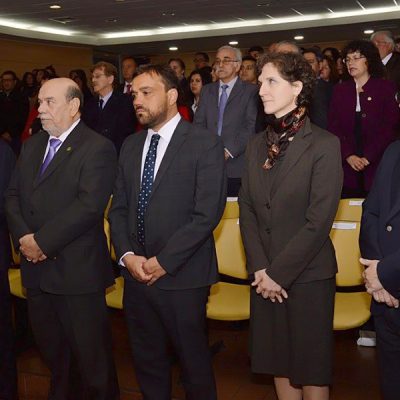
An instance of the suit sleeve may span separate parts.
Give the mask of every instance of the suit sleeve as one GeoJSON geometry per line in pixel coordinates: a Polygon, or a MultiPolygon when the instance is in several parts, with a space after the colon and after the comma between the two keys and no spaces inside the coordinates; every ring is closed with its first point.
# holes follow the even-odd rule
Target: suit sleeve
{"type": "Polygon", "coordinates": [[[268,275],[275,281],[285,288],[289,288],[299,275],[305,270],[307,266],[319,252],[328,239],[339,201],[341,192],[343,176],[340,153],[339,144],[337,140],[331,140],[320,144],[321,149],[315,156],[312,174],[309,205],[305,213],[306,222],[303,226],[292,238],[286,245],[279,255],[275,257],[267,271],[268,275]]]}
{"type": "Polygon", "coordinates": [[[89,154],[87,154],[80,173],[78,193],[76,199],[64,210],[52,219],[47,222],[35,233],[34,237],[42,251],[49,257],[53,257],[68,244],[79,237],[97,223],[103,214],[112,191],[112,187],[115,179],[117,159],[115,149],[111,142],[102,140],[98,145],[93,145],[89,154]]]}
{"type": "Polygon", "coordinates": [[[242,177],[241,188],[239,194],[240,220],[240,228],[246,256],[247,268],[249,273],[253,273],[261,269],[265,269],[269,264],[269,260],[267,259],[259,233],[259,229],[257,221],[256,213],[253,206],[249,186],[250,177],[253,171],[249,170],[249,160],[256,155],[254,155],[254,147],[253,142],[250,142],[246,151],[246,163],[242,177]]]}
{"type": "Polygon", "coordinates": [[[13,173],[7,190],[5,196],[5,207],[7,220],[8,224],[14,243],[18,244],[21,237],[32,232],[25,221],[21,211],[20,205],[19,190],[19,182],[21,171],[21,160],[23,159],[25,152],[25,144],[23,144],[21,150],[20,156],[13,173]]]}
{"type": "Polygon", "coordinates": [[[195,203],[190,222],[184,225],[173,234],[165,246],[157,256],[157,260],[166,271],[171,275],[176,275],[179,270],[196,251],[210,236],[222,216],[225,207],[226,197],[226,176],[223,145],[219,138],[213,135],[210,146],[205,146],[198,159],[197,166],[196,182],[195,203]]]}
{"type": "Polygon", "coordinates": [[[208,95],[209,93],[208,86],[204,86],[201,91],[200,95],[199,104],[197,109],[194,115],[193,124],[201,127],[205,129],[211,130],[211,127],[207,127],[206,108],[205,104],[207,101],[208,95]]]}
{"type": "Polygon", "coordinates": [[[127,193],[128,187],[125,179],[123,166],[125,158],[129,156],[129,151],[126,146],[127,142],[126,140],[121,150],[119,161],[117,178],[114,186],[112,203],[109,215],[111,225],[112,239],[118,259],[119,259],[126,253],[132,251],[132,246],[129,239],[129,212],[128,195],[127,193]]]}

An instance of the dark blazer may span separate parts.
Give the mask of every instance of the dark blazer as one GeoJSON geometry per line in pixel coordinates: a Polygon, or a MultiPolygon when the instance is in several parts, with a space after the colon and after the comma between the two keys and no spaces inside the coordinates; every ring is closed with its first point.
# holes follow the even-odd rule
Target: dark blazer
{"type": "MultiPolygon", "coordinates": [[[[363,204],[363,210],[360,235],[360,248],[362,256],[368,259],[375,259],[380,260],[378,267],[378,277],[383,286],[390,294],[396,298],[400,298],[400,249],[399,244],[400,222],[400,199],[397,191],[397,196],[392,196],[392,190],[399,190],[399,185],[400,141],[396,141],[389,146],[384,155],[380,164],[373,184],[370,192],[363,204]]],[[[373,300],[372,307],[373,314],[378,314],[384,311],[387,307],[386,305],[377,303],[373,300]]],[[[400,309],[396,309],[397,315],[400,322],[400,309]]]]}
{"type": "Polygon", "coordinates": [[[334,249],[329,236],[339,200],[342,186],[342,172],[339,142],[334,136],[312,124],[307,119],[306,124],[295,136],[293,141],[289,146],[271,186],[266,184],[268,171],[261,168],[266,159],[265,133],[258,134],[249,144],[246,153],[246,166],[239,195],[240,217],[240,226],[245,249],[249,274],[266,267],[269,276],[287,290],[293,284],[330,278],[335,275],[337,268],[334,249]]]}
{"type": "MultiPolygon", "coordinates": [[[[365,189],[369,192],[379,162],[387,146],[394,140],[399,121],[400,114],[398,105],[395,100],[396,89],[393,82],[371,77],[363,87],[363,91],[360,95],[360,101],[362,116],[363,155],[369,160],[370,164],[364,171],[364,179],[365,189]]],[[[353,170],[347,162],[346,158],[356,153],[356,146],[354,130],[355,124],[356,94],[356,88],[354,80],[348,80],[335,86],[328,117],[328,130],[338,136],[341,142],[342,160],[344,172],[344,188],[358,188],[358,173],[353,170]]]]}
{"type": "Polygon", "coordinates": [[[83,109],[82,118],[86,125],[98,133],[104,136],[113,142],[118,152],[119,152],[125,138],[129,135],[135,132],[136,118],[131,97],[123,94],[114,90],[111,96],[102,110],[99,109],[99,100],[98,96],[93,97],[85,104],[83,109]]]}
{"type": "Polygon", "coordinates": [[[73,130],[59,149],[42,177],[39,177],[39,170],[43,160],[48,140],[48,132],[42,131],[24,143],[23,149],[6,195],[6,210],[9,227],[16,244],[24,234],[33,233],[36,241],[48,259],[35,265],[22,258],[21,263],[23,285],[28,288],[40,288],[46,292],[56,294],[81,294],[99,291],[112,284],[114,280],[103,225],[103,213],[111,193],[117,166],[116,153],[112,143],[99,135],[80,122],[73,130]]]}
{"type": "MultiPolygon", "coordinates": [[[[227,148],[234,158],[229,158],[227,162],[227,173],[229,178],[240,178],[244,167],[244,154],[249,138],[255,133],[255,129],[258,110],[258,86],[243,81],[238,78],[229,96],[224,112],[224,116],[221,136],[225,147],[227,148]]],[[[194,117],[193,123],[202,127],[217,135],[218,123],[219,81],[203,86],[200,97],[199,105],[194,117]]]]}
{"type": "MultiPolygon", "coordinates": [[[[10,146],[4,141],[0,138],[0,230],[6,227],[6,221],[4,205],[4,195],[7,188],[8,187],[12,172],[15,166],[16,158],[10,146]]],[[[2,244],[0,241],[0,247],[2,244]]]]}
{"type": "MultiPolygon", "coordinates": [[[[223,145],[219,137],[189,123],[181,119],[172,137],[155,179],[145,218],[146,243],[144,247],[139,244],[137,238],[136,213],[140,187],[142,154],[147,131],[143,131],[127,138],[121,150],[118,176],[114,191],[113,201],[109,216],[111,224],[112,239],[115,246],[118,259],[128,251],[147,257],[157,256],[158,261],[168,273],[156,281],[155,285],[162,289],[183,289],[203,287],[216,282],[218,276],[216,254],[212,233],[221,218],[225,205],[226,197],[226,178],[223,145]]],[[[128,279],[134,278],[123,268],[124,277],[128,279]]]]}
{"type": "Polygon", "coordinates": [[[396,85],[398,90],[400,90],[400,54],[396,52],[392,52],[392,56],[388,62],[385,67],[386,78],[391,81],[395,82],[396,85]]]}
{"type": "Polygon", "coordinates": [[[313,93],[312,102],[311,102],[309,115],[312,123],[323,129],[327,129],[328,123],[328,115],[330,103],[333,92],[333,83],[325,81],[321,79],[317,79],[316,82],[313,93]]]}

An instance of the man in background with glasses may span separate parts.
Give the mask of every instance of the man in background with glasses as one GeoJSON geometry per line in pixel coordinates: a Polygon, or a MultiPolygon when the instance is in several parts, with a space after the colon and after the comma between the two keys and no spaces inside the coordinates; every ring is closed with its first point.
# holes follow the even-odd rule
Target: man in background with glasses
{"type": "Polygon", "coordinates": [[[224,144],[228,178],[228,196],[237,196],[240,188],[241,177],[244,166],[244,154],[248,141],[255,130],[257,116],[258,86],[244,82],[238,77],[242,61],[242,56],[239,49],[229,46],[223,46],[217,50],[214,66],[218,81],[203,87],[200,97],[199,106],[194,119],[194,124],[201,126],[220,136],[224,144]]]}

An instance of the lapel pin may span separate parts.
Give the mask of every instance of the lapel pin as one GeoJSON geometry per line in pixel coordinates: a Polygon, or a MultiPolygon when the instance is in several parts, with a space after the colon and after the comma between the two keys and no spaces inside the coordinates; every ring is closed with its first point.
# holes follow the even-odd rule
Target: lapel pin
{"type": "Polygon", "coordinates": [[[372,100],[372,97],[368,97],[367,100],[370,101],[372,100]]]}
{"type": "Polygon", "coordinates": [[[66,150],[68,152],[70,152],[72,149],[72,147],[67,147],[66,150]]]}

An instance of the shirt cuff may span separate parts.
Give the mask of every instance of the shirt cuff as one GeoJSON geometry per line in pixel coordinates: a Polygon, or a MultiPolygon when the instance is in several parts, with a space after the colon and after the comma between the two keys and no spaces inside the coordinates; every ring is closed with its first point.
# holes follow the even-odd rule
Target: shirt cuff
{"type": "Polygon", "coordinates": [[[234,158],[234,157],[226,147],[224,148],[225,152],[227,152],[230,157],[233,158],[234,158]]]}
{"type": "Polygon", "coordinates": [[[118,265],[123,266],[121,267],[126,267],[122,260],[123,260],[124,257],[129,254],[134,255],[135,255],[135,253],[130,251],[129,251],[125,253],[124,253],[119,260],[118,265]]]}

